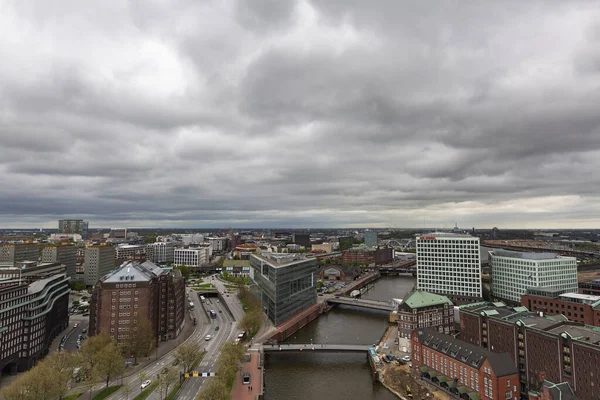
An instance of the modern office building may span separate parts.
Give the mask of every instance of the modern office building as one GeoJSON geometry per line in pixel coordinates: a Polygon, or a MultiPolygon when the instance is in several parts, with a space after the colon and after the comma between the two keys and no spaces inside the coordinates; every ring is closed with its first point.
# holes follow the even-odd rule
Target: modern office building
{"type": "Polygon", "coordinates": [[[206,237],[205,239],[209,244],[211,248],[212,253],[219,252],[221,252],[227,250],[227,243],[228,239],[225,237],[206,237]]]}
{"type": "Polygon", "coordinates": [[[364,244],[368,247],[377,247],[378,243],[378,232],[376,231],[365,231],[364,234],[364,244]]]}
{"type": "Polygon", "coordinates": [[[98,334],[103,332],[108,334],[120,343],[126,343],[136,332],[139,319],[143,317],[149,319],[157,340],[164,341],[177,338],[185,324],[185,286],[183,278],[178,270],[164,269],[149,261],[142,263],[134,261],[129,261],[122,264],[116,271],[103,277],[94,287],[90,308],[90,335],[98,334]]]}
{"type": "Polygon", "coordinates": [[[564,315],[550,316],[528,311],[524,306],[510,307],[501,302],[464,305],[459,308],[461,339],[472,344],[480,346],[497,353],[508,353],[519,372],[519,381],[521,393],[536,396],[543,390],[542,385],[545,380],[558,383],[568,382],[578,397],[585,400],[599,399],[600,393],[598,382],[600,375],[600,365],[597,361],[600,356],[600,328],[569,321],[564,315]]]}
{"type": "Polygon", "coordinates": [[[454,310],[453,303],[445,296],[430,293],[417,289],[408,294],[403,300],[398,309],[398,330],[399,346],[402,351],[406,352],[410,352],[410,340],[413,330],[431,327],[444,334],[452,334],[454,331],[454,310]]]}
{"type": "Polygon", "coordinates": [[[157,242],[155,243],[148,244],[148,259],[153,262],[158,263],[174,263],[174,255],[175,245],[171,242],[157,242]]]}
{"type": "Polygon", "coordinates": [[[316,258],[306,258],[303,254],[273,253],[264,252],[260,254],[251,254],[250,259],[250,276],[255,285],[255,290],[266,314],[275,325],[279,325],[300,312],[310,307],[316,303],[317,299],[316,283],[318,271],[318,266],[316,258]]]}
{"type": "Polygon", "coordinates": [[[301,246],[308,250],[309,248],[310,250],[311,246],[310,234],[300,233],[293,233],[292,236],[292,240],[293,244],[296,244],[301,246]]]}
{"type": "Polygon", "coordinates": [[[147,257],[147,244],[137,244],[133,245],[127,244],[123,244],[115,247],[115,258],[122,261],[129,260],[142,262],[146,261],[147,257]]]}
{"type": "Polygon", "coordinates": [[[464,234],[458,234],[442,232],[435,232],[416,237],[417,271],[417,282],[418,288],[428,292],[447,295],[453,302],[462,303],[477,301],[482,298],[481,268],[480,261],[480,243],[479,238],[464,234]]]}
{"type": "Polygon", "coordinates": [[[0,281],[0,373],[14,373],[28,370],[47,354],[53,339],[68,326],[68,315],[69,279],[63,274],[59,274],[27,284],[17,279],[0,281]]]}
{"type": "Polygon", "coordinates": [[[49,263],[39,263],[31,261],[17,262],[14,266],[0,264],[0,279],[11,279],[16,281],[20,280],[25,283],[31,283],[37,280],[44,279],[59,274],[65,274],[65,265],[57,262],[49,263]]]}
{"type": "Polygon", "coordinates": [[[115,251],[114,247],[106,245],[100,245],[96,246],[88,246],[85,251],[84,272],[84,283],[89,286],[95,285],[98,280],[115,268],[115,251]]]}
{"type": "Polygon", "coordinates": [[[37,244],[31,243],[9,243],[7,244],[2,244],[0,247],[0,263],[10,263],[14,264],[21,261],[33,261],[37,262],[39,259],[39,248],[37,244]]]}
{"type": "Polygon", "coordinates": [[[199,247],[197,248],[178,248],[174,249],[174,265],[180,265],[187,266],[192,268],[196,268],[201,266],[209,262],[209,255],[210,249],[207,247],[199,247]]]}
{"type": "Polygon", "coordinates": [[[498,354],[439,332],[433,328],[416,329],[412,334],[412,369],[415,375],[436,385],[453,394],[455,398],[478,400],[519,400],[521,395],[518,381],[519,377],[517,369],[508,354],[498,354]]]}
{"type": "Polygon", "coordinates": [[[552,253],[542,253],[520,252],[497,249],[489,252],[490,265],[492,272],[492,290],[493,296],[499,299],[506,300],[520,304],[522,295],[526,294],[528,287],[550,287],[565,290],[565,292],[577,293],[577,265],[575,257],[565,257],[552,253]]]}
{"type": "Polygon", "coordinates": [[[56,244],[58,245],[47,246],[42,249],[42,263],[53,263],[57,262],[63,264],[65,267],[66,273],[69,278],[74,279],[76,274],[77,256],[77,250],[76,246],[69,244],[56,244]]]}
{"type": "Polygon", "coordinates": [[[600,327],[600,296],[589,295],[577,293],[571,293],[567,292],[563,289],[540,287],[542,288],[531,288],[527,289],[527,293],[521,297],[521,304],[531,311],[540,312],[547,315],[563,315],[572,321],[600,327]]]}
{"type": "Polygon", "coordinates": [[[59,233],[70,234],[80,234],[85,241],[88,237],[88,230],[89,224],[87,221],[71,219],[65,220],[59,220],[58,227],[59,233]]]}

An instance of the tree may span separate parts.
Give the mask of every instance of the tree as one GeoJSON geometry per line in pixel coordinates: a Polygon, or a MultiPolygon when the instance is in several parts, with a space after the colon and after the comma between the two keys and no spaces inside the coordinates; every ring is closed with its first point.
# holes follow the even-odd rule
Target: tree
{"type": "Polygon", "coordinates": [[[177,269],[181,272],[181,273],[183,277],[186,282],[189,280],[191,273],[190,268],[184,265],[180,265],[174,268],[177,269]]]}
{"type": "Polygon", "coordinates": [[[165,394],[165,399],[169,394],[169,390],[177,381],[179,377],[179,372],[177,369],[170,367],[172,368],[168,368],[157,376],[159,389],[159,392],[162,396],[163,390],[165,394]]]}
{"type": "Polygon", "coordinates": [[[6,400],[35,400],[31,391],[31,380],[27,373],[20,376],[7,387],[2,390],[2,394],[6,400]]]}
{"type": "Polygon", "coordinates": [[[138,357],[148,357],[156,346],[157,342],[152,325],[149,319],[144,316],[140,316],[137,321],[137,322],[133,327],[133,333],[124,347],[124,353],[127,357],[131,356],[134,360],[134,365],[138,365],[138,357]]]}
{"type": "Polygon", "coordinates": [[[133,391],[131,386],[126,384],[122,387],[123,393],[126,397],[126,400],[128,400],[129,396],[132,392],[133,391]]]}
{"type": "Polygon", "coordinates": [[[121,350],[115,340],[111,340],[110,343],[103,348],[101,353],[97,355],[97,362],[96,366],[98,375],[100,377],[106,382],[106,389],[108,389],[110,379],[120,375],[125,371],[125,361],[122,355],[121,350]]]}
{"type": "Polygon", "coordinates": [[[185,372],[190,372],[194,365],[202,358],[203,354],[198,343],[194,343],[188,342],[180,345],[176,348],[174,357],[183,367],[185,372]]]}
{"type": "Polygon", "coordinates": [[[53,392],[60,399],[66,396],[69,390],[69,384],[73,377],[73,372],[75,364],[75,358],[73,354],[68,352],[63,351],[61,352],[51,352],[43,361],[51,371],[51,376],[53,388],[53,392]]]}
{"type": "Polygon", "coordinates": [[[229,399],[229,391],[224,382],[220,379],[211,379],[208,383],[206,387],[200,392],[196,398],[196,400],[225,400],[229,399]]]}

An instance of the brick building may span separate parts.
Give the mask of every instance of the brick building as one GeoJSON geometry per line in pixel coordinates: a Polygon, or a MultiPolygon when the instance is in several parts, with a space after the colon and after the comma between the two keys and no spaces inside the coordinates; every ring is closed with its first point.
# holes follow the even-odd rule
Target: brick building
{"type": "Polygon", "coordinates": [[[363,245],[358,245],[342,252],[342,262],[346,264],[362,264],[367,265],[375,263],[377,265],[387,264],[393,261],[393,248],[378,248],[374,249],[363,245]]]}
{"type": "Polygon", "coordinates": [[[30,369],[39,360],[47,354],[53,339],[68,326],[68,312],[69,280],[63,273],[29,283],[17,279],[0,281],[0,374],[13,373],[30,369]]]}
{"type": "Polygon", "coordinates": [[[522,394],[539,395],[543,390],[542,385],[545,380],[558,383],[567,382],[573,388],[575,395],[585,400],[597,399],[600,395],[600,364],[597,360],[600,356],[600,328],[569,321],[564,315],[548,316],[529,311],[524,307],[508,307],[502,303],[480,303],[460,308],[461,339],[468,342],[488,349],[497,353],[509,353],[519,372],[519,380],[522,394]]]}
{"type": "Polygon", "coordinates": [[[600,326],[600,296],[575,293],[562,293],[563,289],[547,288],[529,288],[526,295],[521,296],[521,304],[526,307],[531,311],[542,312],[548,315],[565,315],[570,321],[583,323],[587,325],[600,326]]]}
{"type": "Polygon", "coordinates": [[[440,333],[435,328],[427,328],[419,330],[415,330],[412,335],[412,368],[414,373],[422,379],[426,379],[459,397],[468,400],[488,399],[509,400],[518,400],[520,396],[518,381],[518,372],[508,354],[497,354],[447,335],[440,333]]]}
{"type": "Polygon", "coordinates": [[[185,323],[185,286],[183,278],[178,270],[164,269],[149,261],[142,263],[132,261],[124,263],[115,271],[109,275],[104,276],[94,287],[90,309],[90,335],[105,332],[119,342],[126,342],[134,334],[137,329],[136,325],[139,317],[146,317],[151,323],[155,335],[159,340],[164,341],[176,338],[180,333],[185,323]]]}
{"type": "Polygon", "coordinates": [[[600,296],[600,279],[596,279],[591,281],[585,282],[579,282],[578,285],[578,292],[582,294],[585,294],[596,295],[600,296]]]}
{"type": "Polygon", "coordinates": [[[414,290],[406,296],[398,308],[398,328],[399,346],[401,350],[406,351],[411,349],[409,343],[413,330],[431,327],[445,334],[450,334],[454,332],[454,310],[452,302],[445,296],[429,293],[422,290],[414,290]]]}

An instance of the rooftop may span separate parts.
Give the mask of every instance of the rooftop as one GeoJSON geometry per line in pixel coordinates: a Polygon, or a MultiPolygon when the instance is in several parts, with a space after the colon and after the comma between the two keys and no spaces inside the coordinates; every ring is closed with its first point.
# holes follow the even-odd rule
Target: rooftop
{"type": "Polygon", "coordinates": [[[479,238],[468,234],[459,233],[447,232],[431,232],[429,233],[425,233],[417,235],[415,236],[422,237],[436,237],[455,238],[464,238],[477,239],[479,238]]]}
{"type": "Polygon", "coordinates": [[[255,257],[261,260],[266,262],[275,267],[280,267],[311,260],[317,260],[314,258],[307,258],[304,254],[300,253],[275,253],[263,252],[260,254],[252,254],[251,257],[255,257]]]}
{"type": "Polygon", "coordinates": [[[574,340],[586,343],[597,346],[600,345],[600,328],[587,325],[581,325],[570,324],[558,326],[548,330],[550,332],[557,334],[566,334],[574,340]]]}
{"type": "Polygon", "coordinates": [[[425,328],[419,331],[422,336],[421,342],[425,346],[455,359],[460,362],[479,369],[487,357],[494,374],[498,377],[509,375],[518,374],[518,371],[514,365],[512,359],[508,353],[498,354],[455,338],[450,335],[443,334],[432,328],[425,328]]]}
{"type": "Polygon", "coordinates": [[[565,293],[558,296],[561,298],[578,300],[582,303],[588,304],[592,304],[597,302],[600,301],[600,296],[591,295],[575,293],[565,293]]]}
{"type": "Polygon", "coordinates": [[[447,304],[451,306],[454,304],[445,296],[439,295],[431,293],[418,289],[417,289],[407,295],[404,299],[403,304],[405,304],[409,307],[413,309],[423,307],[428,307],[430,306],[447,304]]]}
{"type": "Polygon", "coordinates": [[[47,278],[34,281],[28,286],[28,293],[31,294],[39,292],[43,290],[48,284],[50,282],[56,279],[60,276],[61,277],[66,278],[66,274],[56,274],[58,275],[53,275],[47,278]]]}
{"type": "Polygon", "coordinates": [[[245,267],[250,266],[250,261],[248,260],[224,260],[223,265],[223,267],[245,267]]]}
{"type": "Polygon", "coordinates": [[[496,256],[512,258],[516,258],[532,260],[545,260],[563,258],[558,256],[558,254],[554,253],[546,252],[542,253],[530,252],[522,252],[500,249],[494,250],[489,252],[496,256]]]}
{"type": "Polygon", "coordinates": [[[135,261],[126,261],[115,271],[105,276],[102,282],[109,283],[119,283],[124,281],[137,282],[146,282],[157,276],[159,276],[164,273],[168,273],[167,271],[150,261],[146,261],[142,263],[135,261]]]}
{"type": "Polygon", "coordinates": [[[543,380],[543,386],[549,389],[552,400],[574,400],[579,399],[574,393],[568,382],[564,382],[556,384],[549,381],[543,380]]]}

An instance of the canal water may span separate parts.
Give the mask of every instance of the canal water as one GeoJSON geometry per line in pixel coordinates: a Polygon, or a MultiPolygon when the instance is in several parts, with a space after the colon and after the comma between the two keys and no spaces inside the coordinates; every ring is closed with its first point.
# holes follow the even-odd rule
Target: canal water
{"type": "MultiPolygon", "coordinates": [[[[267,355],[265,359],[265,400],[394,400],[398,398],[380,384],[372,382],[370,366],[367,361],[366,354],[324,353],[278,353],[267,355]]],[[[361,309],[345,306],[339,306],[319,317],[286,341],[292,343],[328,343],[351,344],[372,344],[377,342],[388,325],[388,313],[361,309]]],[[[389,302],[392,298],[402,298],[412,289],[417,279],[409,275],[398,277],[381,277],[362,298],[389,302]]]]}

